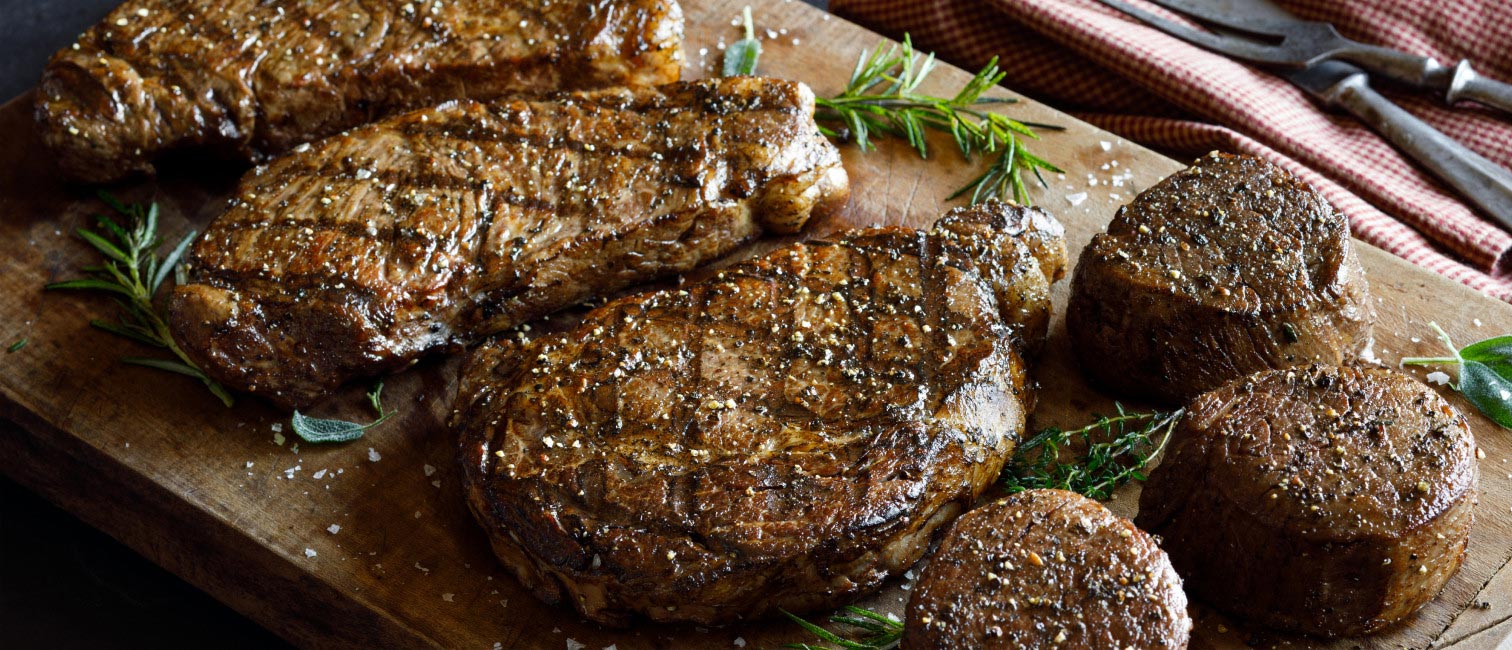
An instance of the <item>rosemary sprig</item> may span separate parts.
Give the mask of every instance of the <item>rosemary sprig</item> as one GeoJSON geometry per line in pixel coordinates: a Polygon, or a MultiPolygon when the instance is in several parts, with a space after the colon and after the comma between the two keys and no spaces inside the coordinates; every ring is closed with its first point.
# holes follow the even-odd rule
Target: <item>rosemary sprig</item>
{"type": "Polygon", "coordinates": [[[1052,427],[1040,431],[1020,446],[1002,473],[1003,486],[1011,493],[1032,489],[1061,489],[1073,491],[1098,500],[1107,500],[1117,488],[1132,480],[1145,481],[1144,466],[1165,448],[1176,425],[1184,414],[1184,408],[1171,412],[1129,413],[1118,403],[1116,416],[1099,416],[1095,423],[1068,432],[1052,427]],[[1085,452],[1066,463],[1060,459],[1060,450],[1078,440],[1087,446],[1085,452]]]}
{"type": "Polygon", "coordinates": [[[969,193],[972,204],[997,197],[1010,197],[1020,203],[1030,203],[1023,175],[1025,169],[1034,174],[1042,186],[1047,186],[1040,171],[1062,172],[1058,167],[1028,151],[1021,138],[1039,139],[1031,127],[1060,130],[1058,126],[1018,121],[978,107],[985,105],[1016,102],[1010,98],[982,97],[985,92],[998,84],[1006,74],[1000,70],[996,56],[952,97],[937,97],[916,92],[936,64],[933,53],[921,54],[914,49],[907,34],[900,46],[883,43],[859,59],[847,86],[837,97],[816,99],[816,121],[841,123],[839,129],[820,125],[820,130],[828,136],[853,142],[864,151],[874,149],[873,140],[882,134],[904,137],[923,159],[929,157],[925,131],[931,129],[950,133],[961,154],[968,159],[976,155],[998,155],[988,169],[951,195],[950,200],[969,193]]]}
{"type": "MultiPolygon", "coordinates": [[[[853,640],[842,637],[791,613],[781,610],[785,616],[823,642],[851,650],[890,650],[898,647],[904,630],[903,623],[871,610],[855,606],[846,606],[829,618],[831,622],[856,628],[861,638],[853,640]]],[[[833,646],[804,643],[790,643],[782,647],[804,650],[832,650],[833,646]]]]}
{"type": "Polygon", "coordinates": [[[235,402],[228,391],[194,365],[174,340],[164,318],[153,303],[153,298],[168,277],[175,272],[179,261],[197,234],[192,230],[160,260],[156,251],[162,243],[158,237],[158,208],[156,204],[124,204],[102,191],[98,197],[126,220],[124,225],[104,215],[96,215],[97,232],[79,227],[77,235],[104,256],[103,264],[83,268],[86,278],[45,285],[47,290],[86,290],[107,292],[115,298],[121,309],[117,321],[98,319],[89,321],[92,326],[131,340],[170,351],[176,359],[149,357],[121,357],[124,363],[149,367],[196,378],[228,407],[235,402]]]}

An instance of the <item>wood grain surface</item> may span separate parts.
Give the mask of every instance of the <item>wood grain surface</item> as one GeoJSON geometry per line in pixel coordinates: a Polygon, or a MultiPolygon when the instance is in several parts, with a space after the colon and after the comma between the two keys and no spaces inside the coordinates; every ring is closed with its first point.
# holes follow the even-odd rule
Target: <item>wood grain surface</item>
{"type": "MultiPolygon", "coordinates": [[[[806,639],[800,628],[778,620],[730,627],[654,626],[612,631],[584,622],[570,610],[536,602],[498,565],[464,505],[452,436],[443,425],[454,390],[455,360],[434,359],[388,380],[384,397],[401,414],[353,444],[297,447],[285,414],[251,398],[227,409],[191,380],[116,362],[119,356],[147,352],[88,327],[88,319],[112,315],[106,298],[41,291],[46,282],[72,277],[92,254],[69,233],[103,208],[89,189],[60,184],[33,133],[29,95],[0,107],[0,239],[9,242],[0,263],[0,347],[25,337],[30,343],[0,365],[0,413],[20,426],[0,427],[0,469],[293,642],[319,647],[567,647],[606,648],[772,647],[806,639]]],[[[1252,630],[1195,606],[1195,648],[1357,648],[1496,647],[1512,633],[1512,437],[1451,394],[1469,418],[1482,450],[1481,501],[1466,563],[1442,595],[1409,621],[1375,637],[1327,643],[1252,630]]],[[[1034,150],[1069,171],[1032,195],[1065,223],[1073,256],[1126,200],[1182,165],[1031,101],[1001,107],[1016,118],[1065,125],[1065,132],[1047,133],[1034,150]]],[[[1512,309],[1360,243],[1379,316],[1375,352],[1390,365],[1402,356],[1439,354],[1427,324],[1435,320],[1462,343],[1512,331],[1512,309]]],[[[938,139],[927,163],[896,141],[868,154],[844,147],[854,197],[843,213],[810,226],[809,235],[876,223],[926,226],[951,205],[943,199],[977,168],[954,154],[947,139],[938,139]]],[[[836,92],[848,77],[856,55],[880,37],[799,3],[768,0],[754,6],[758,32],[765,32],[762,73],[810,82],[821,95],[836,92]]],[[[125,199],[159,201],[168,239],[213,219],[240,170],[185,163],[166,165],[157,179],[109,188],[125,199]]],[[[1031,425],[1075,425],[1111,408],[1112,399],[1088,389],[1072,361],[1059,317],[1045,358],[1035,371],[1045,395],[1031,425]]],[[[711,75],[719,63],[719,45],[741,37],[732,21],[745,1],[686,2],[688,78],[711,75]]],[[[363,388],[354,386],[315,410],[316,415],[367,420],[363,388]]],[[[901,578],[865,604],[898,613],[909,592],[901,578]]],[[[956,87],[969,75],[942,65],[931,84],[936,91],[956,87]]],[[[1123,515],[1133,516],[1138,486],[1130,486],[1108,505],[1123,515]]],[[[1055,289],[1057,313],[1066,305],[1067,281],[1055,289]]]]}

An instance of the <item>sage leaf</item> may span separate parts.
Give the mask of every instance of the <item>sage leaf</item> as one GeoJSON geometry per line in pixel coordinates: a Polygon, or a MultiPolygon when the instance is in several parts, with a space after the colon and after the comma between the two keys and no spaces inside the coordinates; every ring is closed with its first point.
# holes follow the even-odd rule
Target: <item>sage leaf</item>
{"type": "Polygon", "coordinates": [[[383,384],[381,380],[367,395],[367,399],[378,415],[377,419],[367,424],[363,424],[341,420],[314,418],[306,416],[295,410],[292,416],[291,422],[293,430],[302,440],[311,443],[323,443],[346,442],[360,438],[364,435],[366,431],[379,425],[394,415],[395,411],[385,411],[381,403],[383,384]]]}
{"type": "Polygon", "coordinates": [[[1507,358],[1503,356],[1496,365],[1465,359],[1461,365],[1458,390],[1486,416],[1504,428],[1512,429],[1512,373],[1508,372],[1512,367],[1507,358]]]}
{"type": "Polygon", "coordinates": [[[723,60],[723,76],[754,75],[756,70],[761,52],[761,45],[754,35],[750,6],[746,6],[743,11],[745,37],[731,45],[726,49],[723,60]]]}
{"type": "Polygon", "coordinates": [[[365,431],[378,422],[367,425],[340,420],[314,418],[306,416],[296,410],[292,417],[292,427],[295,433],[303,440],[310,443],[346,442],[360,438],[364,435],[365,431]]]}
{"type": "Polygon", "coordinates": [[[1498,373],[1505,377],[1512,376],[1512,335],[1504,335],[1474,343],[1459,351],[1459,357],[1466,361],[1473,361],[1496,367],[1498,373]]]}
{"type": "Polygon", "coordinates": [[[1444,330],[1435,323],[1429,322],[1430,326],[1453,355],[1452,357],[1411,357],[1400,360],[1400,365],[1459,365],[1459,382],[1450,386],[1460,393],[1487,417],[1504,428],[1512,429],[1512,334],[1485,339],[1458,350],[1444,330]]]}

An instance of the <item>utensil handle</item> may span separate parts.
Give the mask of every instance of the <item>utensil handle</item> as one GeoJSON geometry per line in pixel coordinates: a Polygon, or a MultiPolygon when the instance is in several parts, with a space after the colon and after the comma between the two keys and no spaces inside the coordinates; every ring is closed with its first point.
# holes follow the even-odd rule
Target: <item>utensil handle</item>
{"type": "Polygon", "coordinates": [[[1472,68],[1468,60],[1462,60],[1455,67],[1445,95],[1447,103],[1452,104],[1462,99],[1468,99],[1489,106],[1512,112],[1512,85],[1481,76],[1472,68]]]}
{"type": "Polygon", "coordinates": [[[1512,173],[1477,154],[1420,120],[1370,88],[1365,73],[1352,75],[1335,85],[1323,98],[1330,103],[1342,106],[1455,189],[1505,228],[1512,229],[1512,173]]]}
{"type": "Polygon", "coordinates": [[[1446,104],[1452,105],[1461,100],[1470,100],[1512,113],[1512,85],[1482,76],[1472,68],[1468,60],[1461,61],[1453,67],[1447,67],[1430,57],[1425,57],[1384,47],[1348,41],[1332,57],[1352,63],[1378,75],[1415,88],[1443,91],[1446,104]]]}

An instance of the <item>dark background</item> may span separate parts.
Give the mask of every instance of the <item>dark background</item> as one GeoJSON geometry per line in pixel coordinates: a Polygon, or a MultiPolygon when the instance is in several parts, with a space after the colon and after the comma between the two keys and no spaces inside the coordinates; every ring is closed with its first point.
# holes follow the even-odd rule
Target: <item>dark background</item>
{"type": "MultiPolygon", "coordinates": [[[[0,645],[10,648],[115,648],[199,646],[221,648],[288,647],[280,639],[122,545],[5,477],[0,476],[0,645]]],[[[0,103],[25,92],[34,86],[48,57],[119,4],[119,0],[0,0],[0,103]]],[[[804,0],[810,4],[826,8],[828,0],[804,0]]],[[[0,427],[16,426],[0,420],[0,427]]]]}

